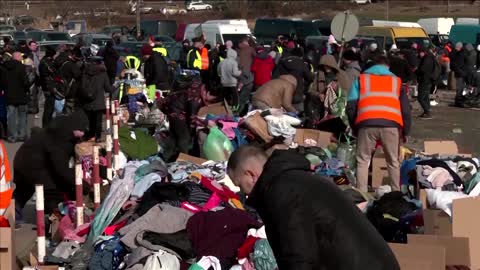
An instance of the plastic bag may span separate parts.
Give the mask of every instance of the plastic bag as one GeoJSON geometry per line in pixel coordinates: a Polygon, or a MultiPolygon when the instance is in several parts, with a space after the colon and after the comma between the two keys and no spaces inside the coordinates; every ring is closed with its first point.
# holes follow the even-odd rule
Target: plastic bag
{"type": "Polygon", "coordinates": [[[203,145],[203,151],[207,159],[217,161],[227,161],[230,155],[234,150],[234,148],[228,137],[215,126],[215,127],[210,128],[210,131],[203,145]]]}
{"type": "Polygon", "coordinates": [[[61,99],[63,100],[55,100],[54,107],[54,111],[55,115],[59,115],[62,114],[65,104],[65,99],[61,99]]]}

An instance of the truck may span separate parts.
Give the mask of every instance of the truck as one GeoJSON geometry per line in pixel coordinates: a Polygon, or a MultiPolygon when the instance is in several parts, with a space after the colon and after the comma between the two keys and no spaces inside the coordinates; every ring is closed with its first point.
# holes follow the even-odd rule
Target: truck
{"type": "Polygon", "coordinates": [[[211,45],[213,48],[217,43],[221,44],[225,44],[226,41],[230,40],[234,43],[235,47],[241,39],[248,36],[251,36],[252,34],[249,28],[244,23],[238,24],[228,24],[211,22],[207,22],[202,24],[191,24],[187,25],[185,33],[185,39],[191,39],[195,37],[199,37],[202,33],[205,35],[206,43],[211,45]]]}
{"type": "Polygon", "coordinates": [[[427,33],[431,39],[433,44],[437,46],[440,46],[444,44],[449,40],[448,36],[451,28],[455,23],[453,18],[440,17],[438,18],[423,18],[418,20],[418,22],[427,33]]]}
{"type": "Polygon", "coordinates": [[[480,25],[476,24],[478,25],[455,25],[451,28],[449,36],[450,41],[454,44],[458,42],[461,42],[465,44],[471,43],[472,45],[480,44],[480,25]]]}
{"type": "MultiPolygon", "coordinates": [[[[145,37],[147,37],[151,35],[155,36],[158,35],[164,35],[169,36],[173,38],[175,38],[178,26],[176,21],[174,20],[142,20],[140,24],[140,28],[143,32],[145,37]]],[[[136,26],[132,31],[132,33],[136,33],[136,26]]]]}

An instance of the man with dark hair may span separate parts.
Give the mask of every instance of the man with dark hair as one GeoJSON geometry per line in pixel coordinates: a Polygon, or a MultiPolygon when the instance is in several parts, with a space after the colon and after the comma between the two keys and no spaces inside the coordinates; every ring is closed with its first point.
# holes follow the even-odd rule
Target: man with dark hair
{"type": "Polygon", "coordinates": [[[430,91],[432,87],[432,83],[434,79],[433,76],[435,65],[436,60],[433,54],[428,50],[424,48],[421,48],[419,53],[420,59],[420,63],[418,68],[416,72],[418,84],[418,96],[417,98],[423,110],[423,114],[419,116],[422,119],[432,119],[430,111],[430,91]]]}
{"type": "Polygon", "coordinates": [[[265,225],[267,236],[280,269],[316,270],[321,269],[345,269],[395,270],[400,269],[394,255],[385,241],[363,214],[342,192],[331,180],[314,174],[310,171],[310,163],[305,157],[293,151],[275,150],[270,158],[260,149],[253,146],[241,146],[229,158],[227,172],[235,185],[240,187],[241,191],[249,196],[246,202],[257,210],[265,225]]]}
{"type": "Polygon", "coordinates": [[[77,65],[77,61],[81,58],[81,51],[74,49],[62,52],[57,56],[54,62],[55,67],[58,73],[62,78],[65,82],[65,89],[66,93],[62,93],[65,95],[65,104],[64,113],[68,114],[72,112],[75,106],[74,101],[75,95],[79,84],[81,79],[82,73],[79,65],[77,65]]]}
{"type": "Polygon", "coordinates": [[[42,59],[39,66],[40,82],[45,99],[44,106],[44,110],[42,120],[42,127],[46,127],[52,119],[54,110],[55,99],[54,94],[54,87],[55,89],[54,80],[56,70],[54,66],[54,56],[56,55],[56,51],[51,47],[47,45],[45,55],[42,59]]]}
{"type": "Polygon", "coordinates": [[[358,188],[364,192],[368,192],[368,170],[371,158],[372,152],[375,148],[377,141],[380,140],[386,157],[388,171],[391,181],[392,190],[399,190],[400,176],[399,149],[401,136],[406,137],[410,131],[411,121],[409,100],[403,89],[401,79],[397,77],[389,71],[388,60],[387,56],[376,56],[375,65],[365,71],[358,79],[354,81],[350,90],[346,109],[350,124],[355,134],[357,134],[357,176],[358,188]]]}
{"type": "Polygon", "coordinates": [[[278,65],[277,69],[278,75],[292,75],[296,78],[297,82],[297,86],[294,98],[293,99],[293,103],[298,112],[304,112],[304,95],[306,91],[305,87],[305,83],[308,85],[314,80],[314,75],[311,71],[308,64],[304,61],[303,56],[303,49],[298,47],[292,49],[290,56],[281,59],[278,65]]]}

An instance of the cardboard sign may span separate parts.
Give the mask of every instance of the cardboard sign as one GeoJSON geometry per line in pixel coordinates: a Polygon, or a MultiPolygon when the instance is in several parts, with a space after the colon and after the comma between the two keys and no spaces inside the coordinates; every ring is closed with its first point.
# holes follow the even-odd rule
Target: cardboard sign
{"type": "Polygon", "coordinates": [[[188,161],[198,165],[202,165],[204,163],[208,161],[208,160],[201,158],[192,156],[182,153],[181,152],[177,159],[177,161],[188,161]]]}
{"type": "Polygon", "coordinates": [[[455,141],[425,141],[424,144],[424,150],[425,148],[424,154],[429,155],[433,155],[437,154],[442,155],[458,155],[464,157],[471,157],[472,155],[467,153],[463,153],[459,154],[459,150],[457,145],[455,141]]]}
{"type": "Polygon", "coordinates": [[[230,106],[226,103],[225,99],[223,102],[220,102],[205,106],[201,108],[200,109],[198,113],[198,117],[206,117],[207,114],[218,115],[223,115],[232,116],[232,112],[230,106]]]}
{"type": "Polygon", "coordinates": [[[294,142],[302,146],[309,146],[326,147],[331,143],[331,139],[333,135],[333,133],[322,131],[311,129],[296,129],[296,134],[294,140],[294,142]],[[308,139],[312,140],[316,142],[316,145],[307,145],[304,141],[308,139]]]}
{"type": "Polygon", "coordinates": [[[0,227],[0,270],[8,270],[15,269],[15,247],[14,243],[15,225],[15,202],[12,198],[11,202],[4,215],[4,217],[8,219],[10,227],[0,227]]]}
{"type": "Polygon", "coordinates": [[[476,197],[472,197],[468,198],[465,198],[453,200],[452,207],[452,215],[453,219],[452,223],[453,227],[453,237],[467,237],[469,240],[469,245],[471,264],[469,265],[471,269],[480,269],[480,229],[480,218],[477,213],[480,208],[480,198],[476,197]]]}
{"type": "Polygon", "coordinates": [[[446,266],[446,251],[444,247],[440,246],[435,246],[412,244],[399,244],[389,243],[389,245],[395,255],[398,262],[401,270],[445,270],[446,266]]]}
{"type": "Polygon", "coordinates": [[[470,265],[469,240],[468,238],[462,237],[439,236],[437,235],[415,235],[411,234],[413,235],[408,235],[408,243],[418,245],[437,246],[444,247],[446,251],[446,265],[470,265]]]}

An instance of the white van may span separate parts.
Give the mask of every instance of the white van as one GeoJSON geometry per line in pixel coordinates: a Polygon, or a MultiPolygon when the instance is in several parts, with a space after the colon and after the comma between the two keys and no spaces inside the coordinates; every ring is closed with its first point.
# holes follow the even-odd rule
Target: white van
{"type": "Polygon", "coordinates": [[[418,24],[420,24],[429,35],[433,35],[437,34],[444,35],[448,35],[450,31],[451,28],[455,23],[453,18],[449,18],[443,17],[445,18],[426,18],[420,19],[418,20],[418,24]]]}
{"type": "Polygon", "coordinates": [[[205,33],[206,43],[211,45],[213,47],[218,43],[223,44],[227,41],[230,40],[236,45],[240,40],[246,36],[251,36],[252,34],[249,28],[245,25],[225,24],[209,23],[205,23],[200,25],[187,25],[185,33],[185,39],[191,39],[199,36],[199,33],[205,33]]]}
{"type": "Polygon", "coordinates": [[[456,20],[456,24],[463,25],[476,25],[480,24],[480,19],[476,18],[457,18],[456,20]]]}
{"type": "Polygon", "coordinates": [[[203,23],[204,24],[222,24],[235,25],[239,25],[243,26],[248,27],[247,21],[243,19],[233,19],[231,20],[208,20],[203,23]]]}

